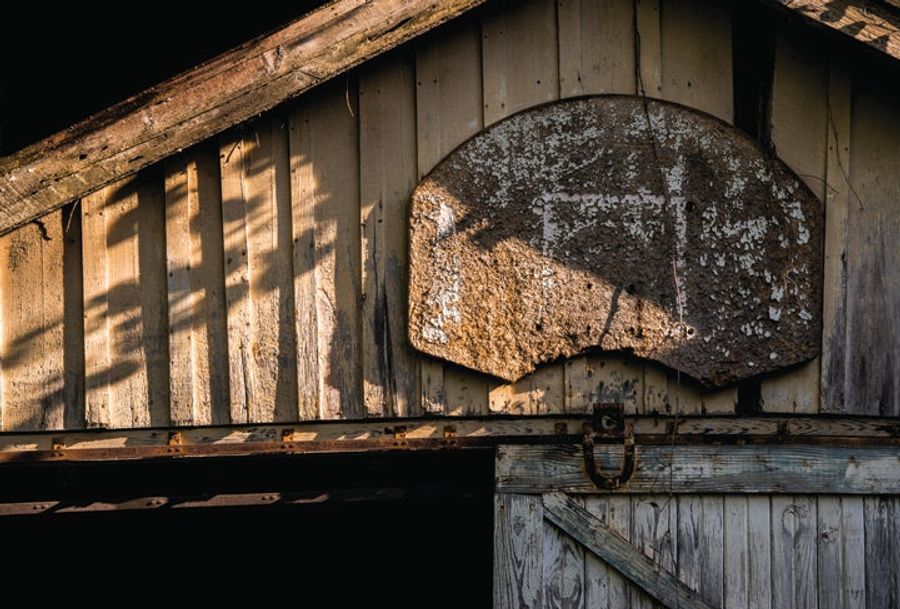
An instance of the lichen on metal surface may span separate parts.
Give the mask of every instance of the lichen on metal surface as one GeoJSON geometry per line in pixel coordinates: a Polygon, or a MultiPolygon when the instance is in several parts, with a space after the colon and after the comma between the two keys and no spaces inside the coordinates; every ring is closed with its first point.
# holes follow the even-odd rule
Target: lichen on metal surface
{"type": "Polygon", "coordinates": [[[477,134],[444,159],[419,185],[413,194],[410,233],[409,335],[413,346],[424,352],[513,382],[543,364],[593,348],[627,352],[660,362],[713,387],[811,359],[818,353],[820,340],[823,213],[820,202],[783,162],[762,152],[748,137],[711,116],[670,103],[627,96],[600,96],[553,103],[517,114],[477,134]]]}

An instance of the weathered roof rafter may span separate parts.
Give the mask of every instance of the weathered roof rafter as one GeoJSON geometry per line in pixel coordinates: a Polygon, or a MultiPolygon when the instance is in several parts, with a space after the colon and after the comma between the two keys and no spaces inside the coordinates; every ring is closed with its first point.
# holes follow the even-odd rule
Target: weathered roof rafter
{"type": "Polygon", "coordinates": [[[772,0],[773,2],[792,10],[819,24],[847,35],[896,59],[900,59],[900,4],[895,0],[772,0]]]}
{"type": "Polygon", "coordinates": [[[476,0],[335,0],[277,31],[236,48],[196,68],[152,88],[0,161],[0,233],[5,233],[59,207],[246,120],[432,28],[484,2],[476,0]]]}

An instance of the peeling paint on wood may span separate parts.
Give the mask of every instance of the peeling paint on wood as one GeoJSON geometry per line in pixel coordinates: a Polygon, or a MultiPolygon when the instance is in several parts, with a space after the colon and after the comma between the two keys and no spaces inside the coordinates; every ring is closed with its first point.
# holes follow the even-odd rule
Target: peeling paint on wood
{"type": "Polygon", "coordinates": [[[781,161],[764,156],[748,138],[711,117],[671,104],[623,96],[599,96],[543,106],[517,115],[470,139],[426,177],[414,193],[411,225],[410,338],[414,346],[427,353],[513,382],[539,365],[595,347],[628,351],[660,362],[714,387],[813,358],[820,343],[822,210],[814,195],[781,161]]]}

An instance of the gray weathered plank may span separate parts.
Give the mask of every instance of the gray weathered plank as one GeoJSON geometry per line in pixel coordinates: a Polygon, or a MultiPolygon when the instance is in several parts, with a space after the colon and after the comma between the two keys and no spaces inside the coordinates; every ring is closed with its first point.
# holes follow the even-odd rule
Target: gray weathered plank
{"type": "Polygon", "coordinates": [[[609,564],[657,600],[670,608],[693,609],[712,609],[697,594],[680,581],[663,566],[644,554],[633,545],[611,531],[597,518],[572,499],[561,493],[552,492],[543,496],[544,517],[579,542],[587,549],[609,564]]]}
{"type": "Polygon", "coordinates": [[[542,566],[544,530],[543,509],[540,497],[523,495],[497,495],[495,499],[494,528],[494,609],[542,609],[542,566]]]}
{"type": "Polygon", "coordinates": [[[864,570],[865,566],[863,498],[859,497],[821,496],[817,498],[818,507],[817,572],[819,609],[864,609],[866,605],[864,570]]]}
{"type": "Polygon", "coordinates": [[[482,0],[336,0],[270,35],[258,39],[233,50],[0,161],[0,232],[5,232],[77,198],[94,191],[271,108],[277,104],[480,4],[482,0]]]}
{"type": "Polygon", "coordinates": [[[848,215],[851,202],[850,169],[850,131],[852,92],[852,75],[846,58],[833,51],[828,76],[826,196],[825,215],[825,239],[823,289],[823,326],[821,368],[821,412],[854,412],[852,404],[846,404],[846,326],[848,215]]]}
{"type": "Polygon", "coordinates": [[[878,74],[855,75],[851,125],[850,178],[853,189],[848,218],[847,269],[847,303],[845,400],[850,412],[891,416],[900,415],[900,322],[900,215],[897,211],[897,194],[900,190],[900,89],[896,83],[887,83],[878,74]]]}
{"type": "MultiPolygon", "coordinates": [[[[673,496],[651,494],[631,497],[632,517],[632,530],[631,541],[638,551],[653,560],[658,568],[674,575],[677,571],[677,499],[673,496]]],[[[648,596],[647,591],[635,586],[629,586],[631,606],[635,609],[655,609],[656,604],[652,602],[652,593],[648,596]]]]}
{"type": "Polygon", "coordinates": [[[817,520],[815,498],[808,496],[780,495],[772,498],[772,577],[773,607],[790,607],[798,609],[817,609],[816,544],[817,520]]]}
{"type": "Polygon", "coordinates": [[[866,549],[865,567],[866,573],[866,595],[869,609],[900,609],[900,500],[896,497],[865,497],[865,527],[866,549]]]}
{"type": "MultiPolygon", "coordinates": [[[[617,571],[595,556],[587,552],[585,556],[585,582],[584,604],[586,609],[626,609],[630,606],[629,585],[617,571]]],[[[588,512],[594,515],[613,532],[628,541],[631,533],[631,498],[623,496],[597,495],[585,497],[585,506],[588,512]]]]}
{"type": "MultiPolygon", "coordinates": [[[[679,493],[779,493],[789,491],[802,493],[879,494],[900,493],[900,449],[893,447],[847,447],[770,445],[724,446],[639,446],[637,452],[637,470],[629,482],[617,492],[634,493],[670,492],[679,493]]],[[[504,445],[499,447],[496,473],[498,491],[521,493],[559,491],[574,493],[596,492],[596,488],[584,472],[582,445],[504,445]]],[[[601,468],[613,469],[619,462],[621,449],[613,449],[596,455],[601,468]]]]}
{"type": "Polygon", "coordinates": [[[544,525],[543,556],[543,608],[548,609],[583,609],[585,601],[584,595],[585,581],[585,553],[582,545],[570,536],[554,527],[544,525]]]}

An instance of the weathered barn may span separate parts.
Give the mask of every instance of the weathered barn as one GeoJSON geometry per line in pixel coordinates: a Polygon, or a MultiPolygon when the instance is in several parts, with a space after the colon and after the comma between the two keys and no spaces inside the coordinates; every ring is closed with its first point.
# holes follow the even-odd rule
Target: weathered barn
{"type": "Polygon", "coordinates": [[[428,494],[429,475],[395,461],[399,455],[448,473],[443,489],[486,478],[493,497],[493,604],[499,607],[900,608],[900,8],[894,0],[732,0],[336,0],[282,27],[0,161],[0,445],[1,513],[14,515],[321,502],[428,494]],[[259,457],[298,464],[309,474],[301,489],[251,466],[259,457]],[[61,471],[81,482],[60,484],[61,471]]]}

